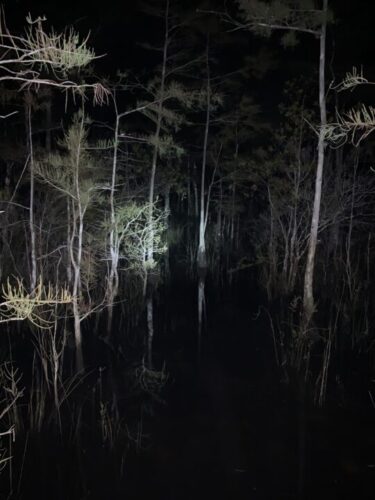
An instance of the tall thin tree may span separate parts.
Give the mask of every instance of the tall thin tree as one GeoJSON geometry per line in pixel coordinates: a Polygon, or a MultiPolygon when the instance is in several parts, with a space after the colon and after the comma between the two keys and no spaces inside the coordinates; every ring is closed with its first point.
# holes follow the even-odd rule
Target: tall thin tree
{"type": "Polygon", "coordinates": [[[320,42],[319,59],[319,95],[320,123],[318,143],[318,156],[316,170],[315,191],[310,232],[304,280],[304,287],[303,300],[304,312],[303,329],[305,330],[310,322],[315,310],[313,288],[314,268],[320,217],[325,149],[326,103],[325,78],[326,50],[326,37],[328,10],[328,0],[322,0],[322,5],[320,9],[316,8],[314,0],[301,0],[297,2],[290,0],[273,0],[269,3],[262,0],[237,0],[240,9],[246,20],[245,24],[234,19],[225,13],[225,17],[236,24],[238,28],[247,29],[263,34],[275,31],[285,32],[283,39],[284,45],[292,45],[296,44],[295,33],[305,33],[318,37],[320,42]]]}

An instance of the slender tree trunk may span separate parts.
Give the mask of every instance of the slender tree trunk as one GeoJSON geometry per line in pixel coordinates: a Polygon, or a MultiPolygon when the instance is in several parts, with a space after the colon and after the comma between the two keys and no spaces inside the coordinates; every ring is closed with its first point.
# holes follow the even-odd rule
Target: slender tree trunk
{"type": "Polygon", "coordinates": [[[155,181],[159,151],[159,144],[162,121],[162,110],[164,103],[166,72],[168,54],[169,36],[169,0],[166,1],[165,16],[165,35],[163,49],[163,55],[161,76],[159,101],[158,106],[156,128],[154,138],[155,144],[153,152],[149,192],[149,226],[151,232],[147,252],[147,260],[151,263],[153,262],[154,240],[154,235],[152,227],[154,199],[155,181]]]}
{"type": "Polygon", "coordinates": [[[324,130],[327,122],[326,111],[325,84],[325,64],[326,42],[326,26],[327,22],[326,18],[328,5],[328,0],[323,0],[323,18],[320,36],[320,51],[319,74],[319,100],[321,124],[319,133],[318,150],[318,158],[316,176],[314,201],[310,234],[304,281],[304,297],[303,301],[304,311],[304,328],[306,328],[310,322],[315,310],[313,291],[314,267],[319,224],[323,174],[325,149],[324,130]]]}
{"type": "MultiPolygon", "coordinates": [[[[78,240],[78,246],[74,260],[73,267],[74,271],[73,288],[73,305],[74,327],[75,340],[76,358],[76,368],[78,372],[83,370],[82,338],[81,327],[80,309],[79,305],[80,295],[80,284],[81,262],[81,255],[82,245],[81,238],[83,226],[80,219],[79,223],[78,240]]],[[[74,241],[71,242],[73,252],[74,252],[73,245],[74,241]]]]}
{"type": "Polygon", "coordinates": [[[83,242],[84,216],[85,210],[82,204],[81,196],[79,171],[80,167],[81,151],[81,144],[83,136],[84,117],[82,117],[80,132],[80,139],[78,142],[78,148],[76,153],[74,179],[75,199],[73,203],[75,206],[73,210],[73,228],[70,247],[71,258],[74,272],[73,283],[73,305],[74,327],[76,355],[76,367],[77,371],[82,371],[84,367],[83,361],[82,346],[81,320],[79,303],[81,291],[81,270],[83,242]],[[76,241],[76,248],[73,246],[76,241]]]}
{"type": "Polygon", "coordinates": [[[206,243],[205,238],[206,222],[207,218],[206,213],[207,208],[205,205],[205,181],[207,157],[208,142],[210,123],[210,114],[211,94],[210,79],[209,56],[209,42],[207,38],[206,61],[207,80],[206,91],[206,115],[204,137],[203,151],[201,173],[200,199],[199,216],[199,232],[198,249],[197,260],[198,268],[204,269],[207,268],[206,243]]]}
{"type": "Polygon", "coordinates": [[[73,294],[73,305],[74,327],[75,342],[76,360],[76,369],[79,373],[83,368],[82,340],[81,325],[80,317],[79,298],[78,294],[79,282],[79,268],[74,265],[74,271],[73,294]]]}
{"type": "Polygon", "coordinates": [[[204,137],[202,162],[201,173],[200,198],[199,215],[199,228],[198,251],[197,257],[198,273],[198,341],[197,352],[198,362],[200,362],[202,346],[203,316],[205,303],[205,281],[207,266],[206,243],[205,236],[208,218],[209,194],[205,201],[205,184],[208,142],[210,122],[211,92],[209,58],[209,39],[207,36],[206,57],[206,70],[207,74],[206,93],[206,115],[204,137]]]}
{"type": "Polygon", "coordinates": [[[111,335],[113,316],[113,305],[118,292],[118,274],[119,248],[119,240],[118,231],[116,227],[116,220],[114,196],[115,192],[117,171],[118,148],[119,132],[119,123],[120,117],[117,110],[116,102],[115,101],[116,117],[113,155],[110,194],[110,222],[111,224],[109,237],[110,257],[110,270],[107,283],[107,301],[108,305],[107,328],[107,337],[111,335]]]}
{"type": "MultiPolygon", "coordinates": [[[[169,0],[166,0],[165,13],[165,33],[163,49],[163,55],[159,96],[156,128],[154,138],[155,143],[153,152],[149,192],[149,208],[148,219],[150,235],[148,240],[146,260],[149,265],[153,266],[154,256],[154,237],[153,222],[155,181],[159,152],[159,144],[162,122],[162,111],[164,103],[167,64],[169,40],[169,0]]],[[[146,277],[147,301],[148,349],[148,354],[149,368],[152,369],[152,346],[154,334],[153,317],[153,289],[154,285],[150,282],[150,275],[149,277],[150,268],[148,268],[146,277]]]]}

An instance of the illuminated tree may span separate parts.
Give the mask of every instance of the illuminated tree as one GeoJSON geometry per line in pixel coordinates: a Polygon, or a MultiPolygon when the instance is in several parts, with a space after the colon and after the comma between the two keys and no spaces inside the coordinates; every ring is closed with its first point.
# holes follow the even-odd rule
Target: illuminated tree
{"type": "Polygon", "coordinates": [[[41,86],[47,86],[82,95],[88,90],[94,90],[94,102],[102,104],[108,96],[108,90],[100,83],[86,84],[79,84],[69,79],[69,72],[74,69],[84,67],[97,58],[93,50],[87,46],[87,38],[81,40],[79,34],[72,29],[68,29],[61,33],[57,33],[53,31],[45,32],[43,24],[47,19],[39,17],[35,20],[29,15],[26,19],[28,26],[23,35],[19,36],[11,33],[6,24],[3,9],[0,13],[0,82],[14,82],[22,88],[37,89],[41,86]]]}
{"type": "Polygon", "coordinates": [[[86,228],[85,223],[88,210],[98,196],[98,186],[95,177],[95,162],[88,152],[87,133],[87,123],[82,110],[74,116],[72,124],[65,134],[61,145],[64,150],[63,154],[52,154],[38,162],[36,166],[36,173],[41,181],[51,186],[66,198],[68,235],[67,249],[71,266],[73,271],[72,286],[72,300],[76,354],[76,364],[78,372],[83,369],[81,322],[91,313],[91,307],[85,308],[82,294],[84,281],[84,240],[86,228]]]}
{"type": "MultiPolygon", "coordinates": [[[[337,122],[329,123],[324,127],[325,138],[336,146],[341,146],[348,141],[357,146],[375,130],[375,110],[374,106],[362,104],[345,112],[338,111],[337,116],[337,122]]],[[[352,71],[347,73],[345,77],[334,89],[338,92],[349,90],[351,91],[360,86],[373,86],[375,83],[368,80],[363,74],[362,69],[360,72],[354,67],[352,71]]]]}
{"type": "Polygon", "coordinates": [[[319,39],[320,46],[319,55],[319,91],[320,125],[318,144],[318,155],[316,171],[315,191],[304,281],[304,295],[303,299],[304,309],[304,320],[303,329],[306,329],[315,310],[313,291],[314,266],[320,217],[324,160],[325,154],[325,134],[324,130],[327,122],[326,104],[325,73],[326,47],[326,31],[328,15],[328,0],[322,0],[322,7],[317,9],[313,0],[275,0],[268,2],[261,0],[238,0],[237,2],[245,22],[230,19],[238,28],[247,29],[263,35],[268,36],[274,31],[286,32],[282,37],[282,42],[287,46],[295,45],[296,41],[295,33],[304,33],[312,35],[319,39]]]}
{"type": "MultiPolygon", "coordinates": [[[[175,142],[173,132],[177,132],[185,120],[181,112],[182,107],[191,107],[193,100],[194,92],[189,91],[175,79],[175,74],[190,65],[190,61],[180,62],[181,54],[173,50],[177,32],[180,27],[180,22],[172,10],[171,0],[155,0],[142,5],[144,12],[154,17],[161,19],[163,30],[163,43],[157,50],[161,53],[161,59],[158,65],[155,75],[146,85],[147,98],[139,104],[152,103],[143,107],[142,112],[153,123],[153,133],[148,136],[148,142],[152,149],[151,155],[148,197],[149,219],[148,225],[150,232],[148,240],[147,258],[149,271],[157,269],[154,263],[154,249],[153,222],[154,218],[156,175],[162,159],[182,154],[182,149],[175,142]],[[177,103],[179,108],[171,103],[177,103]]],[[[150,277],[145,292],[146,296],[147,321],[149,333],[149,339],[153,337],[153,296],[154,280],[150,271],[150,277]]]]}
{"type": "MultiPolygon", "coordinates": [[[[83,98],[87,90],[93,90],[95,103],[101,104],[108,98],[108,90],[99,83],[88,84],[74,82],[69,79],[69,72],[74,69],[83,68],[96,59],[94,51],[87,46],[87,39],[80,40],[79,34],[72,29],[59,33],[45,31],[43,25],[46,19],[39,17],[35,20],[29,15],[26,19],[28,25],[24,34],[19,36],[10,32],[5,21],[4,10],[0,11],[0,83],[14,83],[27,91],[25,101],[28,146],[29,154],[28,159],[30,174],[30,196],[29,219],[31,250],[31,277],[30,284],[31,290],[36,289],[37,281],[34,217],[34,155],[32,137],[31,111],[33,102],[31,90],[37,91],[42,85],[78,94],[83,98]]],[[[1,116],[5,118],[12,116],[17,111],[1,116]]]]}

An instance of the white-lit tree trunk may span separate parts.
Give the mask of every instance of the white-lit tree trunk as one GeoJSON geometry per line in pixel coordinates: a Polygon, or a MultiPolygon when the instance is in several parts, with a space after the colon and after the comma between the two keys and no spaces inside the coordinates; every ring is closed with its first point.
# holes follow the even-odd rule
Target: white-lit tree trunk
{"type": "MultiPolygon", "coordinates": [[[[117,107],[116,96],[114,96],[114,103],[116,118],[114,132],[114,137],[111,181],[109,195],[110,215],[109,244],[109,271],[107,279],[107,305],[108,309],[107,324],[107,335],[110,336],[112,328],[113,316],[113,306],[118,294],[119,284],[119,271],[120,251],[121,245],[126,234],[126,228],[116,216],[116,204],[115,199],[117,172],[119,152],[119,145],[121,137],[120,130],[120,123],[122,118],[136,112],[149,107],[147,104],[134,109],[119,113],[117,107]]],[[[157,155],[156,146],[154,151],[150,184],[150,190],[149,197],[154,198],[155,175],[156,171],[157,155]]],[[[152,243],[147,247],[146,254],[147,261],[147,251],[149,251],[150,258],[153,258],[154,248],[154,234],[151,226],[150,238],[147,243],[152,243]]],[[[153,207],[149,207],[148,220],[152,222],[154,211],[153,207]]],[[[160,126],[159,124],[158,137],[160,134],[160,126]]],[[[146,282],[144,288],[146,291],[146,282]]]]}
{"type": "Polygon", "coordinates": [[[304,296],[303,300],[304,312],[304,326],[306,327],[310,321],[315,309],[313,290],[313,284],[316,250],[320,216],[324,161],[325,151],[325,127],[327,122],[325,88],[325,69],[326,47],[326,33],[328,0],[323,0],[323,18],[320,36],[319,80],[319,86],[320,126],[318,145],[318,157],[316,175],[314,200],[308,250],[304,281],[304,296]]]}
{"type": "MultiPolygon", "coordinates": [[[[154,202],[155,181],[159,152],[159,144],[162,121],[162,110],[164,103],[165,92],[166,74],[168,54],[169,38],[170,35],[169,30],[169,0],[167,0],[165,10],[165,29],[164,34],[163,55],[161,73],[160,86],[158,98],[157,119],[154,137],[154,147],[151,168],[149,192],[149,224],[152,229],[153,212],[154,202]]],[[[152,264],[153,262],[153,258],[154,236],[151,228],[151,232],[147,252],[147,261],[152,264]]]]}
{"type": "Polygon", "coordinates": [[[148,294],[147,301],[147,316],[148,338],[147,344],[148,348],[148,360],[149,368],[152,369],[152,347],[154,334],[153,309],[153,285],[150,281],[149,273],[154,263],[154,234],[153,225],[155,190],[155,180],[159,154],[159,145],[162,122],[162,109],[164,104],[168,48],[170,40],[169,23],[169,0],[166,0],[165,11],[165,24],[162,66],[161,70],[160,87],[158,97],[159,101],[158,103],[156,127],[154,137],[154,148],[153,152],[151,170],[149,192],[149,210],[148,219],[150,230],[147,249],[147,258],[148,272],[146,289],[148,294]]]}
{"type": "Polygon", "coordinates": [[[206,243],[206,229],[208,218],[209,196],[205,197],[205,184],[208,144],[210,124],[211,90],[209,58],[209,40],[207,37],[206,58],[206,111],[203,150],[201,172],[200,196],[199,215],[199,225],[198,248],[197,258],[198,274],[198,342],[197,351],[198,361],[200,361],[202,344],[203,318],[205,299],[205,281],[207,266],[206,243]]]}
{"type": "Polygon", "coordinates": [[[206,85],[206,112],[205,125],[203,149],[201,172],[200,199],[199,216],[199,235],[198,244],[197,263],[199,269],[207,269],[206,241],[205,238],[207,220],[208,200],[205,202],[205,180],[206,174],[207,154],[210,123],[211,92],[209,58],[209,43],[207,40],[206,59],[206,70],[207,74],[206,85]]]}
{"type": "Polygon", "coordinates": [[[291,6],[289,0],[284,3],[280,0],[279,2],[259,2],[265,8],[263,17],[259,17],[251,2],[240,2],[241,7],[247,16],[248,23],[241,25],[244,29],[257,30],[261,29],[306,33],[320,38],[319,75],[319,95],[320,117],[320,127],[318,145],[318,155],[313,208],[304,281],[303,307],[304,311],[303,329],[307,328],[315,309],[313,293],[313,284],[316,250],[320,216],[325,146],[326,120],[325,77],[326,35],[328,4],[328,0],[322,0],[322,10],[302,10],[295,6],[291,6]],[[317,24],[315,15],[320,13],[322,17],[321,24],[317,24]]]}
{"type": "Polygon", "coordinates": [[[76,358],[76,367],[77,371],[83,370],[82,338],[81,327],[81,318],[79,305],[81,292],[81,270],[82,256],[83,240],[84,220],[85,208],[82,203],[80,185],[80,177],[79,173],[80,169],[81,149],[84,131],[84,117],[82,116],[79,132],[80,136],[77,149],[75,153],[74,178],[73,180],[74,184],[73,217],[73,229],[71,234],[70,249],[70,253],[73,270],[73,305],[74,327],[76,358]]]}
{"type": "Polygon", "coordinates": [[[120,116],[117,111],[116,101],[115,103],[116,119],[115,125],[112,170],[110,192],[110,230],[109,239],[110,261],[110,270],[107,285],[107,301],[108,305],[107,328],[107,336],[110,336],[112,327],[113,315],[113,305],[118,293],[119,279],[118,273],[119,255],[119,237],[118,232],[116,229],[116,223],[115,204],[114,200],[115,192],[117,169],[118,150],[119,130],[119,126],[120,116]]]}

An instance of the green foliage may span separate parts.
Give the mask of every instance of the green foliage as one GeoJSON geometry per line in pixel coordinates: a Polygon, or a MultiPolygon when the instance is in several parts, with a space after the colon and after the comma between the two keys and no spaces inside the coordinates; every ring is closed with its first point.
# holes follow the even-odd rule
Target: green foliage
{"type": "Polygon", "coordinates": [[[119,235],[121,242],[121,257],[126,263],[126,269],[142,275],[149,270],[154,268],[157,264],[156,260],[150,261],[146,261],[147,250],[150,244],[151,238],[153,238],[153,250],[154,256],[162,255],[166,250],[164,239],[166,213],[159,210],[153,203],[152,212],[152,220],[150,220],[150,203],[145,203],[129,202],[120,206],[116,210],[116,230],[119,235]]]}
{"type": "Polygon", "coordinates": [[[54,287],[49,283],[45,285],[40,278],[35,290],[29,293],[25,287],[21,279],[17,279],[15,284],[11,284],[8,278],[6,285],[2,285],[2,295],[5,300],[0,303],[1,318],[0,323],[17,320],[18,321],[27,320],[39,329],[45,329],[52,328],[54,322],[46,319],[46,312],[50,312],[56,304],[70,304],[72,301],[72,297],[69,291],[63,287],[58,288],[54,287]]]}
{"type": "Polygon", "coordinates": [[[81,40],[79,34],[71,28],[62,33],[57,33],[52,30],[50,33],[45,32],[42,24],[45,19],[40,18],[33,20],[30,15],[26,18],[29,26],[26,32],[23,49],[30,57],[30,65],[33,65],[40,69],[49,70],[53,72],[58,78],[66,77],[70,70],[86,66],[95,59],[95,52],[87,46],[87,38],[81,40]]]}
{"type": "Polygon", "coordinates": [[[72,92],[73,96],[79,94],[83,99],[88,88],[94,91],[94,104],[102,104],[108,100],[109,92],[104,86],[99,83],[88,84],[74,82],[69,79],[69,72],[86,67],[96,58],[94,51],[87,46],[88,38],[81,40],[78,33],[72,29],[68,29],[61,33],[51,32],[47,33],[42,24],[47,20],[43,17],[39,17],[34,21],[29,14],[27,18],[28,27],[23,35],[15,35],[10,32],[6,24],[3,11],[0,11],[0,81],[5,82],[15,82],[22,88],[39,90],[40,86],[55,87],[72,92]]]}
{"type": "Polygon", "coordinates": [[[90,153],[88,142],[88,127],[90,120],[82,115],[81,111],[74,115],[71,125],[65,133],[62,139],[57,142],[62,152],[55,152],[49,155],[39,158],[35,163],[35,173],[40,180],[52,186],[63,194],[67,195],[75,201],[79,201],[85,209],[92,202],[98,199],[97,184],[99,168],[95,159],[90,153]],[[79,181],[77,186],[77,177],[79,181]]]}

